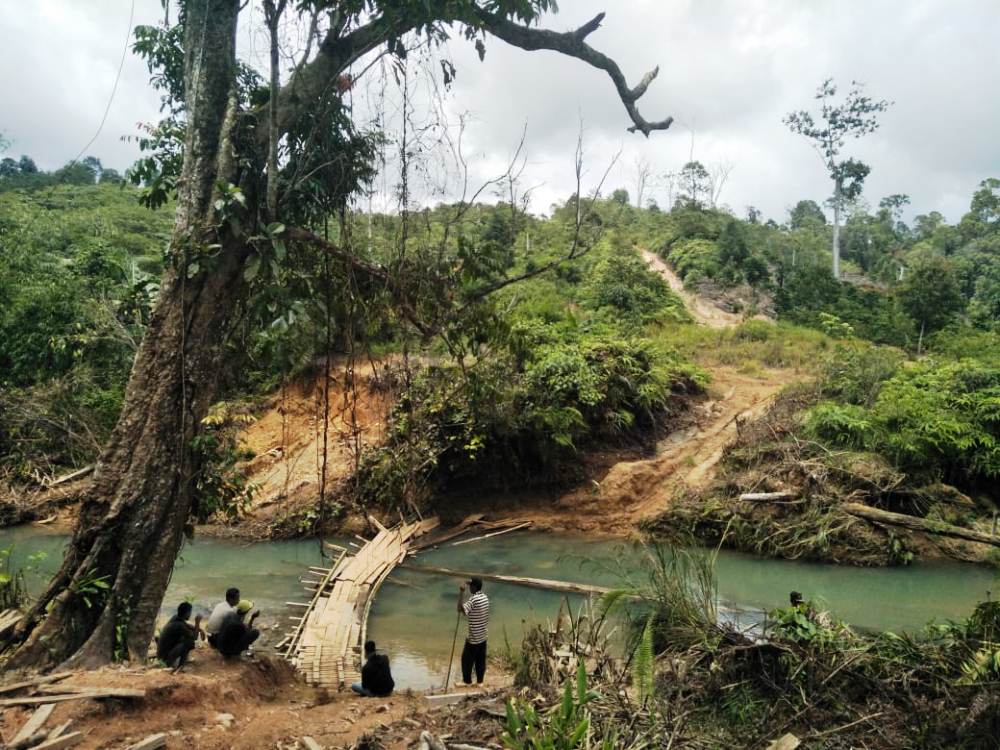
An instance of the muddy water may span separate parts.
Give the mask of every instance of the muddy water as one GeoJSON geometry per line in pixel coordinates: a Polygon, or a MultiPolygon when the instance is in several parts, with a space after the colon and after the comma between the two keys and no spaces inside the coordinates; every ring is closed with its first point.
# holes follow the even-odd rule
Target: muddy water
{"type": "MultiPolygon", "coordinates": [[[[857,627],[914,631],[930,620],[962,617],[991,591],[1000,591],[1000,582],[989,569],[954,563],[925,563],[897,569],[864,569],[761,559],[735,553],[722,553],[717,564],[720,600],[749,609],[784,605],[789,590],[796,588],[857,627]]],[[[261,623],[270,629],[265,636],[276,635],[286,626],[287,602],[303,600],[299,578],[309,566],[324,562],[316,541],[273,542],[248,545],[200,538],[184,547],[167,595],[164,612],[190,597],[203,612],[220,599],[228,585],[238,586],[263,609],[261,623]]],[[[398,569],[384,586],[373,607],[368,633],[391,657],[398,686],[423,690],[443,684],[456,621],[457,580],[398,569]]],[[[444,547],[421,554],[418,561],[426,565],[615,585],[614,566],[635,560],[635,552],[619,543],[537,533],[518,533],[470,544],[444,547]]],[[[505,638],[516,645],[527,624],[552,619],[564,598],[561,594],[487,582],[486,589],[492,600],[491,649],[501,648],[505,638]]],[[[47,552],[47,558],[34,562],[28,583],[36,593],[58,565],[65,537],[33,526],[0,531],[0,547],[15,543],[14,563],[23,565],[32,553],[47,552]]]]}

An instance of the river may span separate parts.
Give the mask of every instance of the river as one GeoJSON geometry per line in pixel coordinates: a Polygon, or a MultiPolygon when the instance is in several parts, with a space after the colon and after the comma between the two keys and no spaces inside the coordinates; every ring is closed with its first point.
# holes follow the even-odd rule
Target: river
{"type": "MultiPolygon", "coordinates": [[[[716,563],[719,599],[727,605],[754,610],[785,605],[789,591],[795,588],[841,618],[860,628],[916,631],[930,620],[955,619],[969,614],[973,605],[1000,587],[995,574],[987,568],[952,562],[923,562],[904,568],[864,568],[764,559],[723,550],[716,563]]],[[[183,598],[195,601],[196,611],[207,612],[229,586],[237,586],[262,609],[261,623],[268,628],[266,639],[273,642],[286,627],[287,615],[296,612],[285,603],[304,599],[299,579],[309,565],[322,565],[321,545],[315,540],[242,543],[200,537],[183,548],[164,603],[164,614],[170,613],[183,598]]],[[[397,569],[383,587],[372,608],[368,634],[390,655],[398,687],[420,690],[443,684],[455,625],[456,579],[397,569]]],[[[418,556],[421,564],[507,574],[615,585],[618,581],[615,566],[631,567],[637,552],[622,543],[540,533],[518,532],[474,543],[429,550],[418,556]]],[[[500,648],[506,638],[516,647],[527,624],[553,619],[564,595],[487,581],[485,589],[492,599],[491,648],[500,648]]],[[[36,594],[59,564],[66,536],[33,526],[0,530],[0,547],[14,545],[13,564],[32,566],[28,573],[29,589],[36,594]],[[45,559],[28,559],[42,552],[45,559]]]]}

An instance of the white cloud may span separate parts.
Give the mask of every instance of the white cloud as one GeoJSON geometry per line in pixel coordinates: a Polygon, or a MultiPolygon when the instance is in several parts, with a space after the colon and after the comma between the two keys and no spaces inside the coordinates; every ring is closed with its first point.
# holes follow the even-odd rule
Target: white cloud
{"type": "MultiPolygon", "coordinates": [[[[726,158],[736,164],[722,200],[739,211],[749,203],[778,219],[798,198],[822,199],[828,190],[822,167],[804,140],[789,133],[780,120],[789,110],[809,105],[816,85],[828,75],[845,85],[855,78],[866,82],[871,95],[895,101],[878,132],[851,148],[873,168],[865,191],[872,204],[887,193],[910,193],[913,214],[937,209],[957,220],[980,179],[1000,175],[1000,140],[995,136],[1000,118],[1000,67],[994,63],[1000,20],[994,0],[839,0],[714,0],[708,3],[695,0],[575,0],[544,25],[557,29],[573,28],[605,9],[609,14],[590,42],[617,60],[631,82],[658,63],[662,71],[639,105],[648,120],[674,115],[676,125],[647,139],[625,132],[628,120],[606,74],[551,52],[526,53],[491,38],[482,64],[469,43],[456,39],[447,47],[459,70],[447,107],[451,113],[473,112],[465,139],[475,178],[489,176],[514,148],[526,121],[528,127],[526,184],[541,184],[534,206],[538,211],[573,192],[573,151],[580,116],[586,125],[590,173],[597,174],[620,147],[624,150],[611,186],[631,184],[630,168],[636,157],[647,158],[660,173],[678,168],[688,157],[693,129],[695,157],[707,162],[726,158]]],[[[0,15],[5,21],[0,53],[0,129],[15,141],[14,154],[29,153],[45,168],[54,168],[76,155],[96,129],[111,90],[123,43],[130,0],[0,0],[0,15]]],[[[145,65],[130,52],[105,129],[89,152],[121,170],[136,156],[135,146],[119,139],[135,132],[135,123],[158,117],[159,96],[150,88],[145,65]]],[[[262,41],[245,16],[239,39],[242,54],[259,60],[262,41]]],[[[159,0],[136,0],[136,23],[154,23],[163,15],[159,0]]]]}

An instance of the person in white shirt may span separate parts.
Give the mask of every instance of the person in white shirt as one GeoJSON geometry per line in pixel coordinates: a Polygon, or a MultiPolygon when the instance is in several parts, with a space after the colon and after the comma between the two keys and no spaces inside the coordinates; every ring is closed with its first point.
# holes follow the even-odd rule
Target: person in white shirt
{"type": "Polygon", "coordinates": [[[218,649],[218,635],[228,614],[236,614],[236,608],[240,600],[240,591],[236,588],[229,588],[226,592],[224,601],[217,604],[210,615],[206,625],[205,630],[208,635],[208,641],[211,646],[218,649]]]}
{"type": "Polygon", "coordinates": [[[468,621],[468,633],[461,657],[461,662],[464,684],[470,685],[474,666],[478,685],[483,683],[486,666],[488,627],[490,604],[488,597],[482,591],[482,579],[473,576],[468,582],[470,593],[468,600],[464,599],[465,585],[460,585],[458,601],[458,611],[466,616],[468,621]]]}

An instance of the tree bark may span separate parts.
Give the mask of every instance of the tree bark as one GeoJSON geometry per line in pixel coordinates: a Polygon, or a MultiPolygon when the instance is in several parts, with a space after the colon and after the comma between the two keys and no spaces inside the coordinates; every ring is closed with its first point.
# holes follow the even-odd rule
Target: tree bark
{"type": "Polygon", "coordinates": [[[841,276],[840,269],[840,235],[841,213],[842,187],[840,179],[835,180],[834,205],[834,220],[832,246],[833,263],[832,268],[832,272],[835,279],[839,280],[841,276]]]}
{"type": "Polygon", "coordinates": [[[215,221],[213,203],[216,182],[228,182],[232,175],[221,174],[227,105],[236,74],[235,40],[239,0],[202,0],[186,4],[185,60],[187,129],[169,266],[150,323],[134,362],[120,418],[96,470],[92,495],[83,503],[76,529],[59,572],[16,629],[14,639],[21,642],[9,666],[47,667],[65,662],[83,667],[107,662],[115,655],[145,658],[191,505],[192,441],[197,426],[215,397],[225,334],[240,293],[247,246],[215,221]],[[205,256],[208,243],[222,244],[210,261],[205,256]],[[198,271],[188,263],[199,257],[198,271]]]}

